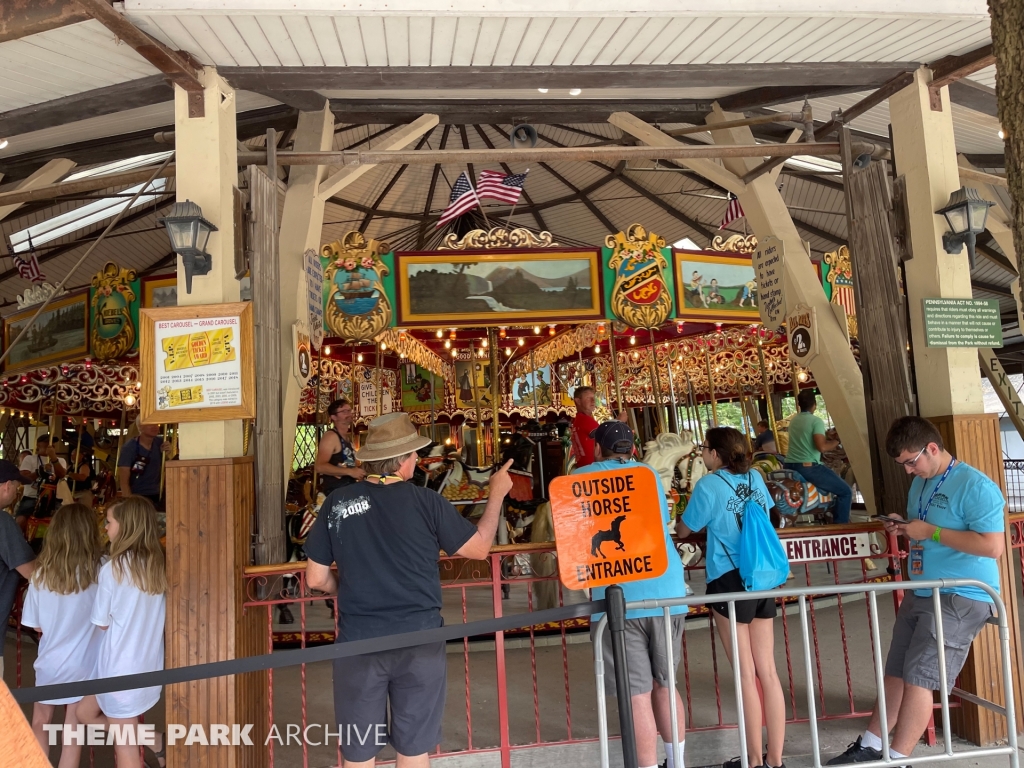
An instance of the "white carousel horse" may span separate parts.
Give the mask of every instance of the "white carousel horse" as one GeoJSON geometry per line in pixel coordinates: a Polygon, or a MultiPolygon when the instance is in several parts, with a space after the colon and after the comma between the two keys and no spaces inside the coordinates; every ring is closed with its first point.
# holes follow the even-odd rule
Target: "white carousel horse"
{"type": "Polygon", "coordinates": [[[658,473],[666,489],[674,488],[685,498],[689,495],[697,481],[708,472],[699,451],[694,441],[692,432],[684,430],[680,433],[662,433],[644,446],[644,461],[658,473]]]}

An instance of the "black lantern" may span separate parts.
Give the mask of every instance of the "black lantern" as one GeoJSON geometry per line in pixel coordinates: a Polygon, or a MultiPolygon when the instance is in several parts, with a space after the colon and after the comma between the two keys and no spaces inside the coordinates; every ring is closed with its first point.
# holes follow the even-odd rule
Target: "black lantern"
{"type": "Polygon", "coordinates": [[[989,208],[995,204],[984,200],[974,188],[962,187],[950,195],[949,201],[945,207],[935,213],[943,215],[951,231],[943,235],[943,247],[948,254],[958,254],[965,244],[967,248],[970,267],[974,268],[976,236],[984,231],[989,208]]]}
{"type": "Polygon", "coordinates": [[[181,256],[186,278],[186,292],[191,294],[192,276],[209,274],[212,267],[212,256],[206,252],[207,243],[211,232],[217,231],[217,227],[203,217],[200,206],[189,200],[182,202],[175,202],[168,216],[157,219],[166,227],[173,251],[181,256]]]}

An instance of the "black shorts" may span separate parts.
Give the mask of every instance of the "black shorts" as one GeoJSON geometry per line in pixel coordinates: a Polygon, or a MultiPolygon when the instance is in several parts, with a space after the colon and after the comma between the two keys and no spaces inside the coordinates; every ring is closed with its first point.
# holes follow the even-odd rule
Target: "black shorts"
{"type": "Polygon", "coordinates": [[[334,660],[334,691],[335,717],[341,733],[341,752],[346,761],[359,762],[373,759],[389,741],[398,753],[411,757],[432,751],[440,742],[446,692],[446,659],[445,642],[431,644],[334,660]]]}
{"type": "MultiPolygon", "coordinates": [[[[776,617],[777,609],[775,599],[764,598],[759,600],[752,600],[736,601],[735,606],[736,621],[740,624],[750,624],[753,619],[772,619],[776,617]]],[[[746,591],[738,569],[734,569],[707,583],[706,588],[706,595],[741,592],[746,591]]],[[[709,608],[721,616],[728,617],[729,611],[727,603],[709,603],[709,608]]]]}

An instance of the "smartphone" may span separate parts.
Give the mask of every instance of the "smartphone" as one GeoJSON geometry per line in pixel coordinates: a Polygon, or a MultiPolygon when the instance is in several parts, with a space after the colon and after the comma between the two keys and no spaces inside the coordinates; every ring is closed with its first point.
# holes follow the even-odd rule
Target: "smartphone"
{"type": "Polygon", "coordinates": [[[895,517],[888,515],[873,515],[872,519],[881,521],[885,522],[889,522],[897,524],[908,524],[909,521],[900,517],[895,517]]]}

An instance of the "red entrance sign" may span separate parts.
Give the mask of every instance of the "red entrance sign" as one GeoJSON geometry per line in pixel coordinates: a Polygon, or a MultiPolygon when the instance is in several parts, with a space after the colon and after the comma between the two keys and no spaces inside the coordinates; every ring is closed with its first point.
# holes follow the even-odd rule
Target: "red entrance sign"
{"type": "Polygon", "coordinates": [[[668,563],[658,487],[653,471],[644,464],[628,464],[619,469],[557,477],[550,484],[551,506],[560,577],[565,586],[574,589],[602,586],[658,577],[666,571],[668,563]]]}

